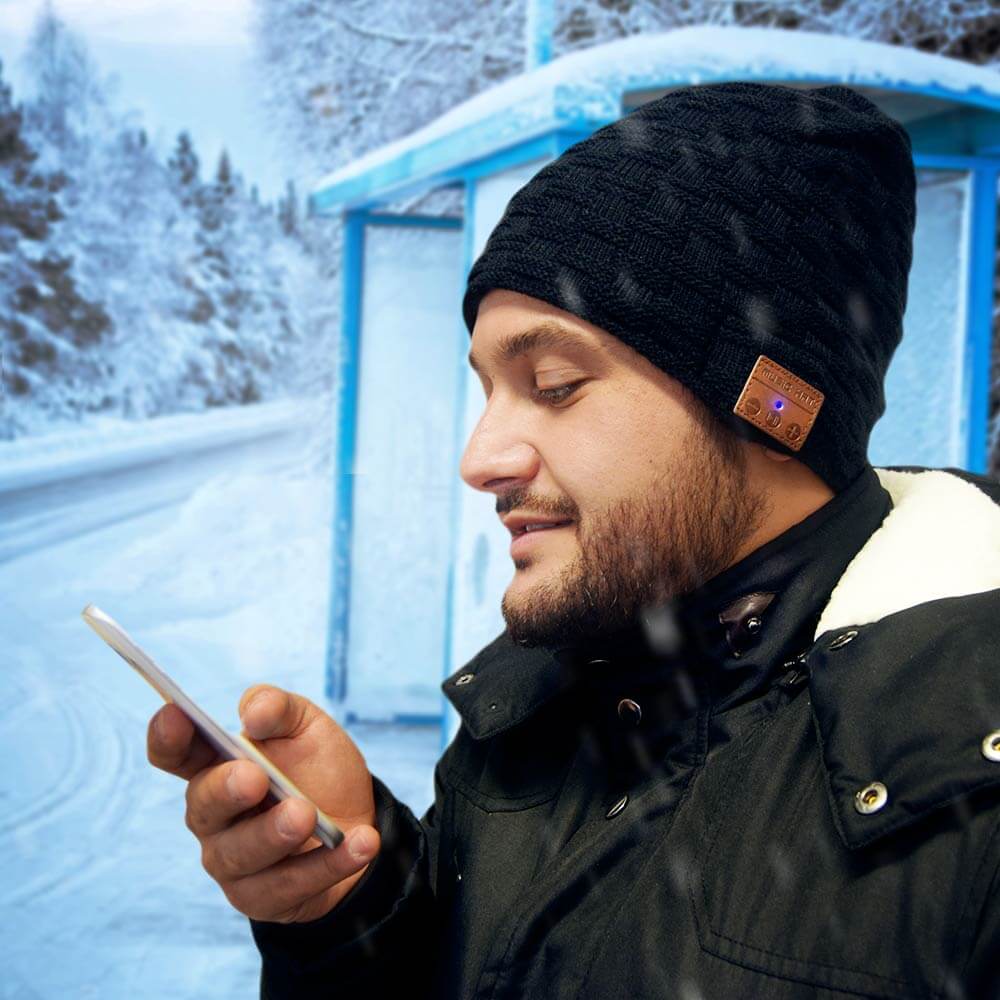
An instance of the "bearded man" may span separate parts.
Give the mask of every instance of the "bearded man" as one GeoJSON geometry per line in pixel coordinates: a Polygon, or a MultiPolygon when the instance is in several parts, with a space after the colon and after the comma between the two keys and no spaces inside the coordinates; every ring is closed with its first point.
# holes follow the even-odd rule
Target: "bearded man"
{"type": "Polygon", "coordinates": [[[315,846],[315,807],[300,799],[269,805],[265,773],[251,761],[219,762],[175,706],[164,706],[149,734],[150,761],[188,780],[188,824],[202,844],[204,866],[249,923],[262,957],[261,997],[652,998],[977,998],[1000,997],[1000,515],[996,483],[958,470],[871,467],[867,457],[870,430],[885,408],[883,379],[902,332],[915,217],[915,175],[907,132],[857,91],[732,82],[675,90],[595,133],[546,166],[515,195],[470,273],[462,308],[486,405],[460,462],[465,483],[491,496],[512,537],[513,578],[501,600],[505,631],[442,684],[462,723],[435,770],[435,801],[420,820],[373,774],[342,727],[305,698],[265,684],[249,689],[240,706],[246,731],[349,836],[335,851],[315,846]]]}

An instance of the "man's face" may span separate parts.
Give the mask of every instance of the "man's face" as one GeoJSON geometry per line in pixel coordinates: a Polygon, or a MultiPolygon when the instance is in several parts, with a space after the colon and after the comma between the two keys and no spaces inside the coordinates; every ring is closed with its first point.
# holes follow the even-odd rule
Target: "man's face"
{"type": "Polygon", "coordinates": [[[526,534],[511,556],[515,574],[500,606],[511,638],[527,646],[571,642],[630,625],[730,566],[766,515],[765,494],[750,488],[742,441],[712,434],[693,399],[678,382],[608,332],[535,298],[497,289],[481,300],[471,345],[486,398],[485,409],[465,449],[459,471],[471,487],[496,494],[498,516],[525,514],[570,525],[526,534]],[[574,343],[538,345],[513,357],[498,354],[509,338],[542,328],[565,332],[574,343]]]}

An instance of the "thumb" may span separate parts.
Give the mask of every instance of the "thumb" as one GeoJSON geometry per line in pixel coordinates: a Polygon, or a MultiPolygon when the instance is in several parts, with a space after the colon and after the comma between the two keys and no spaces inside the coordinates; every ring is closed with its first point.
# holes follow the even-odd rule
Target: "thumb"
{"type": "Polygon", "coordinates": [[[262,740],[280,737],[293,738],[308,728],[320,711],[311,701],[299,695],[271,685],[258,684],[248,688],[239,702],[239,714],[247,735],[254,740],[262,740]]]}

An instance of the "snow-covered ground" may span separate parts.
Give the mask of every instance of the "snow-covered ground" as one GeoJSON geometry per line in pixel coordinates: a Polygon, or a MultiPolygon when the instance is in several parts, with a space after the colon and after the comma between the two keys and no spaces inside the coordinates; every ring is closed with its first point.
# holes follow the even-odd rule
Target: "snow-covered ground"
{"type": "MultiPolygon", "coordinates": [[[[247,686],[264,680],[303,693],[339,717],[322,692],[329,574],[331,482],[313,456],[307,421],[279,448],[250,439],[214,453],[215,460],[185,499],[93,529],[87,518],[74,533],[72,493],[38,495],[61,508],[61,541],[0,561],[0,632],[4,640],[0,705],[0,838],[5,864],[0,903],[6,946],[0,996],[12,998],[255,998],[260,962],[247,924],[201,867],[199,845],[184,824],[184,783],[150,766],[145,755],[146,724],[160,703],[154,692],[86,626],[79,611],[91,601],[119,620],[188,693],[231,730],[238,731],[237,701],[247,686]]],[[[358,725],[350,729],[374,771],[420,816],[432,800],[432,768],[440,752],[440,729],[358,725]]],[[[142,490],[158,481],[176,491],[177,464],[147,465],[142,490]]],[[[80,455],[80,436],[64,440],[66,459],[80,455]]],[[[59,457],[59,439],[44,441],[46,454],[59,457]]],[[[16,464],[0,447],[0,473],[16,464]]]]}

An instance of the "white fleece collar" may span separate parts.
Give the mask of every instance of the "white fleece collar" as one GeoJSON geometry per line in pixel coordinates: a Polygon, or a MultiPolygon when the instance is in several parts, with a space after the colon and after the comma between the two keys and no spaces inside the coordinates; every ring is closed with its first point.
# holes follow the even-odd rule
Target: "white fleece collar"
{"type": "Polygon", "coordinates": [[[820,617],[814,639],[829,630],[874,622],[891,614],[936,599],[973,594],[1000,588],[1000,507],[975,485],[942,470],[907,472],[875,468],[875,473],[893,500],[893,509],[845,569],[820,617]]]}

